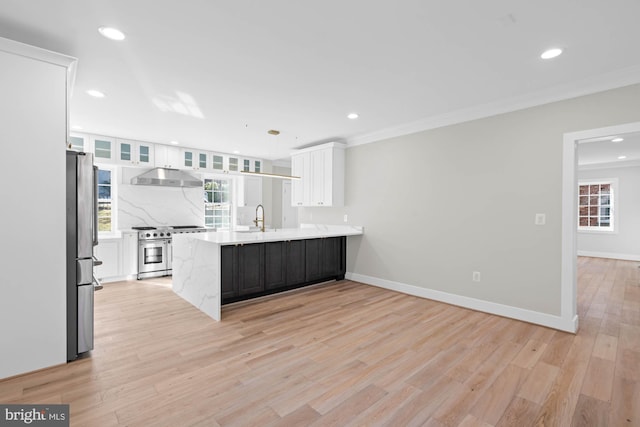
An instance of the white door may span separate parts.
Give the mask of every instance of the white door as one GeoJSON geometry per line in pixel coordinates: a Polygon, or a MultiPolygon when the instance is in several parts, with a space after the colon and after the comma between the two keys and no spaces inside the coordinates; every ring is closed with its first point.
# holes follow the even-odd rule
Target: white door
{"type": "Polygon", "coordinates": [[[298,208],[292,206],[291,202],[292,182],[287,180],[282,182],[282,228],[298,228],[298,208]]]}

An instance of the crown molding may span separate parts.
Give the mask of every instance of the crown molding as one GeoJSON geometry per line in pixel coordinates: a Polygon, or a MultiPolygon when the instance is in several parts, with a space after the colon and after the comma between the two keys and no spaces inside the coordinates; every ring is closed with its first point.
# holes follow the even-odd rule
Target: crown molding
{"type": "Polygon", "coordinates": [[[578,171],[589,170],[608,169],[617,168],[636,167],[640,167],[640,160],[630,160],[628,161],[619,161],[603,163],[591,164],[578,165],[578,171]]]}
{"type": "Polygon", "coordinates": [[[640,83],[640,65],[625,68],[593,77],[561,85],[557,85],[547,89],[482,105],[466,108],[404,124],[368,133],[347,138],[346,142],[349,147],[371,143],[400,136],[497,115],[596,93],[640,83]]]}

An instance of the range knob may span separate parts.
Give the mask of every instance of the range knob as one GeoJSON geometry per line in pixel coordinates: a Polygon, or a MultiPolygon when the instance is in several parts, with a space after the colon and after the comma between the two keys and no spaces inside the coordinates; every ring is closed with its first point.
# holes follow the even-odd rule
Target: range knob
{"type": "Polygon", "coordinates": [[[157,233],[153,233],[153,237],[157,237],[157,233]]]}
{"type": "Polygon", "coordinates": [[[148,238],[151,237],[150,233],[146,233],[146,237],[148,238]]]}
{"type": "Polygon", "coordinates": [[[170,237],[171,235],[170,231],[169,233],[168,231],[166,234],[167,237],[170,237]]]}
{"type": "Polygon", "coordinates": [[[163,237],[164,235],[165,234],[161,232],[160,235],[160,237],[163,237]]]}

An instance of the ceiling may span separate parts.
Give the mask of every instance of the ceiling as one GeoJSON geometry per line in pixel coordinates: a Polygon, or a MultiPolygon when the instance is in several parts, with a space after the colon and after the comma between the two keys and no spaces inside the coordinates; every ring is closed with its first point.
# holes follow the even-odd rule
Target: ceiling
{"type": "Polygon", "coordinates": [[[616,167],[631,166],[640,166],[640,133],[632,133],[628,134],[614,135],[609,136],[589,139],[580,141],[578,145],[578,163],[581,168],[616,167]]]}
{"type": "Polygon", "coordinates": [[[450,122],[470,111],[490,111],[492,107],[528,100],[530,105],[640,82],[639,0],[503,0],[421,1],[326,0],[313,2],[286,0],[259,1],[79,0],[0,0],[0,36],[77,57],[78,67],[70,110],[71,125],[81,127],[84,132],[164,143],[178,140],[181,145],[271,159],[287,157],[292,149],[327,141],[366,141],[368,136],[384,135],[384,129],[411,129],[447,118],[450,122]],[[117,27],[128,36],[120,43],[103,38],[96,29],[101,26],[117,27]],[[552,60],[540,60],[541,52],[550,47],[563,47],[564,55],[552,60]],[[85,91],[96,88],[107,95],[101,99],[91,98],[85,91]],[[279,137],[266,134],[269,128],[281,131],[279,137]],[[352,111],[361,115],[354,121],[346,118],[352,111]]]}

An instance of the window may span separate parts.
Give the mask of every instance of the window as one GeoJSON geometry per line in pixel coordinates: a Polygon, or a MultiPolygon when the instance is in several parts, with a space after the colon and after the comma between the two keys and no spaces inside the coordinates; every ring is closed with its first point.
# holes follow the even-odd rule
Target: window
{"type": "Polygon", "coordinates": [[[247,172],[250,171],[250,160],[246,160],[246,158],[243,162],[243,171],[247,172]]]}
{"type": "Polygon", "coordinates": [[[99,169],[98,170],[98,232],[109,232],[113,231],[113,220],[112,209],[113,205],[112,200],[112,171],[107,169],[99,169]]]}
{"type": "Polygon", "coordinates": [[[229,179],[224,179],[204,178],[204,185],[205,226],[220,229],[229,229],[231,221],[231,183],[229,179]]]}
{"type": "Polygon", "coordinates": [[[609,231],[614,231],[614,190],[616,186],[614,181],[602,181],[598,182],[579,182],[578,221],[578,230],[584,230],[609,231]]]}

